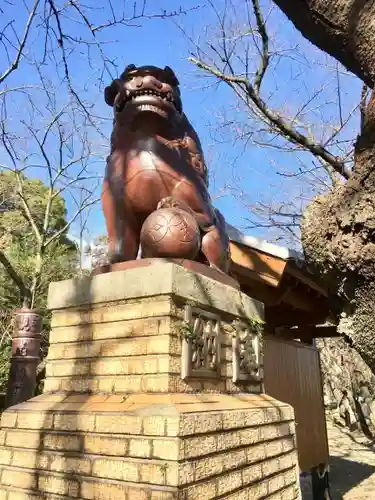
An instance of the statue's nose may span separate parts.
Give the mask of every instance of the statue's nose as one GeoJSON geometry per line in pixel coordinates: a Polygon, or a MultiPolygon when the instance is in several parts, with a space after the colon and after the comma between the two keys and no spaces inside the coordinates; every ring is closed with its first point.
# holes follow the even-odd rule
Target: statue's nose
{"type": "Polygon", "coordinates": [[[141,85],[138,85],[138,81],[137,83],[137,87],[141,87],[153,90],[159,90],[161,89],[163,85],[158,79],[151,75],[145,75],[142,80],[141,85]]]}

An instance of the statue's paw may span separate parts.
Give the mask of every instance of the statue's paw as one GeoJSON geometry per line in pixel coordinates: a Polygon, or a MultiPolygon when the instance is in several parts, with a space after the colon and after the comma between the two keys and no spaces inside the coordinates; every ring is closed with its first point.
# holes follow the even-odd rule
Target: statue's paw
{"type": "Polygon", "coordinates": [[[115,264],[124,261],[123,243],[120,241],[121,242],[116,242],[108,251],[107,256],[108,262],[111,264],[115,264]]]}
{"type": "Polygon", "coordinates": [[[171,196],[163,198],[158,202],[157,209],[158,210],[162,208],[172,208],[176,206],[176,200],[171,196]]]}
{"type": "Polygon", "coordinates": [[[177,199],[172,196],[167,197],[163,198],[158,202],[157,209],[166,208],[178,208],[191,212],[191,210],[189,206],[183,201],[177,199]]]}

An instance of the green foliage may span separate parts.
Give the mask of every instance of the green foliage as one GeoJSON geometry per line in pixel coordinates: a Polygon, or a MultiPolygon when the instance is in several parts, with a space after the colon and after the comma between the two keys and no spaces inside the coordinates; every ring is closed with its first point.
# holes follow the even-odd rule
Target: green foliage
{"type": "MultiPolygon", "coordinates": [[[[0,249],[5,248],[11,239],[25,236],[26,235],[33,240],[34,238],[32,228],[26,218],[20,194],[19,182],[16,175],[13,171],[4,170],[0,172],[0,249]]],[[[23,196],[26,200],[38,228],[42,231],[45,211],[49,195],[49,188],[38,179],[27,179],[23,174],[19,174],[19,179],[22,185],[22,192],[23,196]]],[[[47,233],[51,235],[55,232],[63,227],[66,222],[66,212],[64,198],[57,196],[53,199],[47,233]]]]}
{"type": "Polygon", "coordinates": [[[253,334],[261,336],[264,332],[264,327],[265,323],[262,319],[257,316],[251,317],[241,317],[241,319],[237,319],[232,322],[232,327],[234,331],[239,330],[246,329],[250,330],[253,334]]]}
{"type": "MultiPolygon", "coordinates": [[[[75,274],[78,261],[77,250],[70,242],[66,244],[56,240],[46,248],[42,265],[42,272],[40,281],[37,288],[35,308],[44,308],[48,287],[50,282],[65,279],[75,274]]],[[[22,278],[27,287],[31,285],[36,260],[35,247],[32,240],[26,236],[21,235],[13,239],[5,253],[13,267],[22,278]]],[[[20,306],[19,295],[17,287],[8,276],[4,269],[0,267],[0,308],[9,308],[15,305],[20,306]]]]}
{"type": "Polygon", "coordinates": [[[253,333],[257,335],[261,335],[263,334],[265,322],[257,316],[252,316],[254,317],[247,317],[243,319],[246,323],[248,327],[253,333]]]}
{"type": "Polygon", "coordinates": [[[180,333],[183,338],[187,341],[196,339],[196,334],[193,327],[189,321],[183,320],[185,321],[181,321],[180,328],[180,333]]]}
{"type": "MultiPolygon", "coordinates": [[[[30,224],[25,216],[20,197],[18,184],[14,173],[7,171],[0,171],[0,247],[16,272],[20,276],[26,287],[30,288],[33,280],[38,256],[37,242],[30,224]]],[[[77,274],[78,254],[76,246],[68,239],[66,234],[62,233],[60,237],[46,247],[42,261],[41,276],[36,289],[34,307],[42,311],[44,319],[44,325],[42,337],[42,358],[47,349],[50,317],[46,307],[48,288],[50,282],[69,278],[77,274]]],[[[22,306],[18,287],[0,263],[0,391],[5,389],[8,372],[13,313],[14,309],[22,306]]],[[[22,191],[34,220],[42,232],[49,190],[40,180],[26,178],[21,175],[22,191]]],[[[52,202],[51,215],[47,231],[49,237],[65,226],[66,222],[66,212],[64,199],[57,195],[52,202]]]]}
{"type": "Polygon", "coordinates": [[[5,388],[5,383],[7,380],[9,372],[9,361],[11,353],[11,337],[10,335],[12,327],[12,315],[11,311],[7,311],[2,309],[0,311],[0,392],[3,392],[5,388]]]}

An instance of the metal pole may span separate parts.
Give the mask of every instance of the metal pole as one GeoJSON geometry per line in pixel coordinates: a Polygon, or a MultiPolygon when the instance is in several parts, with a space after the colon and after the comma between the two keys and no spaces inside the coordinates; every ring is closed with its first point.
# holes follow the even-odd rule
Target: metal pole
{"type": "Polygon", "coordinates": [[[329,485],[329,479],[328,466],[325,464],[321,464],[317,467],[315,467],[311,470],[312,490],[312,494],[313,500],[331,500],[330,490],[329,485]]]}
{"type": "Polygon", "coordinates": [[[42,316],[34,310],[24,308],[16,311],[15,318],[15,325],[12,337],[12,353],[9,380],[8,380],[6,408],[25,401],[34,396],[36,385],[36,375],[39,359],[40,342],[42,326],[42,316]]]}

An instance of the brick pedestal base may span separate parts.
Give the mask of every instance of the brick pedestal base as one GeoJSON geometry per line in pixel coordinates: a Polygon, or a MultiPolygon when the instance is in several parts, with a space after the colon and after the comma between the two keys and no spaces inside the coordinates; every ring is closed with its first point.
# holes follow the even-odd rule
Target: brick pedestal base
{"type": "Polygon", "coordinates": [[[3,415],[0,439],[0,499],[116,499],[143,500],[268,499],[293,500],[299,497],[293,414],[291,407],[262,394],[262,349],[257,324],[262,314],[262,306],[233,288],[170,263],[53,284],[50,289],[49,302],[53,317],[44,394],[7,410],[3,415]]]}

